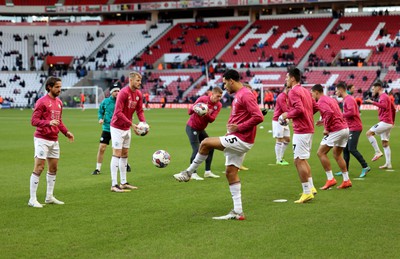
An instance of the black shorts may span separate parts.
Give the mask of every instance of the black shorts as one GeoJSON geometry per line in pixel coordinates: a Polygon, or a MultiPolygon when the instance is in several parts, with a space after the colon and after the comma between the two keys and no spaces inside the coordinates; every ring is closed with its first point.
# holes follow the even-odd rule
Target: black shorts
{"type": "Polygon", "coordinates": [[[103,144],[109,145],[111,138],[111,133],[106,131],[102,131],[102,134],[100,139],[100,143],[104,143],[103,144]]]}

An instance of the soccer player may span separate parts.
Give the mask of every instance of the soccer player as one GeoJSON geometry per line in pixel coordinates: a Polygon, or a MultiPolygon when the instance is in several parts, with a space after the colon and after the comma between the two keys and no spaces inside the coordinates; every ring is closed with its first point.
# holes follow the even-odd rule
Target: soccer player
{"type": "Polygon", "coordinates": [[[279,119],[282,125],[286,119],[292,119],[293,123],[293,143],[294,161],[302,186],[303,191],[300,199],[296,200],[295,203],[304,203],[312,200],[317,192],[316,188],[314,186],[311,172],[311,168],[307,160],[309,159],[312,145],[312,139],[314,131],[314,120],[313,115],[318,109],[316,104],[311,95],[311,93],[301,86],[300,82],[301,78],[301,71],[297,68],[294,67],[289,69],[286,78],[286,86],[291,89],[288,94],[289,107],[289,111],[282,114],[279,119]]]}
{"type": "MultiPolygon", "coordinates": [[[[222,107],[221,100],[223,91],[220,87],[216,87],[212,89],[212,96],[203,96],[198,98],[192,107],[189,108],[188,112],[190,116],[186,126],[186,133],[189,139],[192,149],[192,154],[190,159],[190,163],[192,163],[198,151],[200,143],[206,138],[209,137],[205,130],[208,124],[214,122],[220,111],[222,107]],[[208,113],[202,116],[196,113],[194,108],[197,103],[203,103],[207,104],[208,108],[208,113]]],[[[205,171],[204,178],[219,178],[220,176],[216,175],[211,172],[211,165],[214,151],[215,150],[211,149],[205,162],[205,171]]],[[[196,171],[191,174],[191,179],[198,180],[205,180],[198,175],[196,171]]]]}
{"type": "MultiPolygon", "coordinates": [[[[92,175],[98,175],[100,174],[104,153],[111,140],[110,125],[111,119],[113,115],[115,107],[115,103],[117,98],[117,96],[120,90],[120,85],[117,81],[113,86],[113,87],[110,91],[110,96],[102,101],[99,108],[98,113],[98,120],[99,124],[102,124],[102,132],[99,146],[98,150],[97,157],[96,169],[92,173],[92,175]]],[[[127,172],[130,172],[130,167],[127,163],[127,172]]]]}
{"type": "Polygon", "coordinates": [[[283,159],[285,151],[287,147],[290,142],[290,130],[288,125],[281,125],[278,121],[279,116],[283,113],[288,111],[288,87],[285,86],[283,91],[277,97],[275,106],[274,113],[272,120],[272,126],[273,136],[276,140],[275,148],[276,160],[276,164],[284,166],[289,165],[289,163],[283,159]]]}
{"type": "Polygon", "coordinates": [[[342,184],[337,189],[344,189],[352,186],[347,169],[346,163],[342,156],[343,149],[346,147],[349,136],[349,129],[347,124],[336,100],[323,94],[323,85],[317,84],[312,87],[312,96],[317,102],[322,119],[322,121],[318,121],[316,125],[324,125],[324,130],[323,132],[324,136],[320,144],[317,154],[326,173],[327,180],[324,186],[319,189],[326,190],[333,186],[337,183],[333,175],[330,161],[327,155],[332,148],[333,152],[333,156],[342,172],[343,180],[342,184]]]}
{"type": "Polygon", "coordinates": [[[375,161],[382,157],[383,155],[374,136],[375,134],[379,134],[381,138],[383,148],[386,160],[385,164],[378,167],[381,169],[392,169],[391,158],[391,150],[389,144],[390,132],[394,125],[396,110],[394,104],[390,100],[387,94],[384,92],[383,87],[381,82],[377,82],[373,84],[372,90],[373,94],[379,96],[379,102],[375,102],[369,99],[364,102],[378,106],[378,114],[380,122],[376,124],[369,129],[366,134],[368,139],[375,151],[375,154],[371,161],[375,161]]]}
{"type": "Polygon", "coordinates": [[[228,70],[224,73],[223,80],[226,89],[229,94],[235,93],[235,97],[232,103],[232,108],[230,117],[227,126],[227,135],[219,137],[210,137],[203,140],[200,145],[199,151],[191,164],[186,170],[174,175],[175,180],[186,182],[190,180],[192,175],[202,162],[206,160],[210,150],[215,149],[223,151],[226,158],[225,167],[226,165],[226,177],[228,181],[230,192],[232,196],[234,209],[226,215],[219,217],[213,217],[213,219],[220,220],[245,220],[242,206],[241,191],[241,183],[238,175],[238,171],[243,161],[245,154],[253,147],[256,134],[257,125],[263,121],[263,116],[251,91],[240,83],[240,74],[235,70],[228,70]]]}
{"type": "Polygon", "coordinates": [[[74,135],[67,129],[62,120],[62,102],[58,97],[61,92],[62,83],[60,78],[53,77],[49,77],[45,83],[45,87],[48,94],[39,99],[35,105],[31,120],[31,124],[37,128],[34,134],[35,160],[33,172],[30,178],[30,197],[28,205],[35,208],[41,208],[44,206],[37,201],[37,190],[41,173],[44,169],[47,159],[48,169],[46,177],[47,183],[47,187],[45,203],[48,204],[54,204],[61,205],[65,203],[55,198],[53,194],[58,166],[58,162],[60,155],[60,151],[58,139],[59,130],[68,138],[70,142],[74,142],[74,135]]]}
{"type": "Polygon", "coordinates": [[[110,165],[112,184],[111,191],[120,193],[121,192],[138,189],[138,187],[131,185],[127,182],[127,162],[131,139],[131,132],[130,128],[133,127],[135,134],[137,129],[137,125],[132,123],[132,116],[135,111],[140,122],[145,122],[145,118],[143,110],[143,99],[142,94],[139,89],[140,89],[142,77],[140,73],[134,71],[129,74],[129,85],[125,87],[119,92],[110,126],[111,139],[112,139],[113,154],[110,165]],[[118,168],[120,173],[120,185],[118,185],[117,174],[118,176],[118,168]]]}
{"type": "MultiPolygon", "coordinates": [[[[344,161],[345,159],[347,169],[349,169],[350,153],[356,158],[362,167],[361,173],[359,177],[363,178],[371,170],[362,155],[357,149],[358,141],[363,128],[358,106],[356,100],[346,91],[346,87],[344,83],[338,83],[336,86],[336,96],[343,98],[343,116],[350,130],[349,137],[346,148],[344,148],[343,153],[344,161]]],[[[342,174],[341,172],[336,174],[337,176],[342,174]]]]}

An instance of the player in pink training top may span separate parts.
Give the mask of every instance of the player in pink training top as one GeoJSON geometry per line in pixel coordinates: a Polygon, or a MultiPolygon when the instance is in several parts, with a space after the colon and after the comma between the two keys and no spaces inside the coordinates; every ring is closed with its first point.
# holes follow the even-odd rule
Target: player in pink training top
{"type": "Polygon", "coordinates": [[[331,164],[327,155],[332,148],[334,158],[342,172],[343,180],[342,184],[337,189],[342,189],[352,187],[347,168],[346,163],[342,156],[342,153],[347,144],[349,135],[349,129],[347,124],[343,117],[343,115],[336,100],[323,94],[323,85],[317,84],[312,87],[312,96],[317,102],[322,119],[323,120],[317,122],[317,126],[324,125],[324,130],[323,132],[324,136],[320,144],[317,154],[324,169],[327,176],[327,180],[324,186],[319,189],[326,190],[333,186],[337,183],[332,173],[331,164]]]}
{"type": "MultiPolygon", "coordinates": [[[[359,177],[361,178],[365,177],[367,173],[371,170],[362,155],[357,149],[358,141],[363,128],[358,105],[355,99],[347,92],[345,83],[338,83],[336,86],[336,96],[343,98],[343,116],[347,123],[350,131],[349,135],[349,139],[346,147],[343,151],[343,156],[346,163],[347,168],[349,171],[350,157],[350,153],[356,158],[362,167],[361,173],[359,177]]],[[[337,176],[342,174],[341,172],[336,174],[337,176]]],[[[348,85],[347,89],[349,89],[348,85]]]]}
{"type": "Polygon", "coordinates": [[[74,136],[66,127],[63,123],[62,118],[62,101],[57,97],[61,92],[62,83],[60,78],[53,77],[49,77],[45,84],[46,90],[48,94],[39,99],[35,105],[31,120],[31,124],[37,128],[34,134],[35,162],[33,172],[30,179],[30,197],[28,205],[35,208],[41,208],[44,206],[38,202],[36,194],[39,182],[40,176],[45,166],[47,159],[48,167],[48,171],[46,176],[47,182],[47,189],[45,203],[48,204],[54,204],[61,205],[65,202],[60,201],[53,196],[53,194],[58,166],[58,162],[60,155],[60,151],[58,139],[58,135],[60,131],[68,138],[70,142],[73,142],[74,136]]]}
{"type": "MultiPolygon", "coordinates": [[[[209,137],[205,130],[208,124],[214,122],[219,113],[221,109],[222,105],[220,101],[221,100],[223,91],[220,87],[213,88],[210,96],[202,96],[197,99],[193,106],[191,106],[188,110],[190,117],[187,123],[186,128],[186,133],[189,139],[192,149],[192,154],[190,159],[190,163],[192,163],[198,151],[200,143],[206,138],[209,137]],[[208,108],[208,113],[204,115],[199,115],[194,108],[198,103],[203,103],[207,104],[208,108]]],[[[205,162],[205,171],[204,178],[219,178],[220,176],[216,175],[211,172],[211,166],[213,155],[214,150],[212,149],[209,153],[207,158],[205,162]]],[[[205,180],[198,175],[196,171],[191,175],[191,179],[198,180],[205,180]]]]}
{"type": "Polygon", "coordinates": [[[277,97],[275,106],[274,113],[272,120],[272,128],[273,136],[276,140],[275,147],[276,160],[276,164],[284,166],[289,165],[289,163],[283,159],[285,151],[287,147],[290,142],[290,132],[289,125],[281,125],[278,121],[280,115],[285,112],[288,112],[289,109],[288,104],[288,94],[289,88],[285,86],[282,92],[277,97]]]}
{"type": "Polygon", "coordinates": [[[129,184],[127,181],[127,163],[129,150],[131,141],[131,127],[133,127],[135,134],[137,129],[137,125],[132,123],[132,116],[135,111],[140,122],[145,122],[145,118],[143,110],[143,96],[139,89],[140,89],[142,77],[140,73],[134,71],[129,74],[129,85],[123,88],[119,93],[116,101],[114,113],[111,121],[110,128],[112,143],[113,153],[110,166],[112,183],[111,191],[120,193],[121,192],[138,189],[137,187],[129,184]],[[120,185],[118,185],[117,174],[118,176],[118,168],[120,172],[120,185]]]}
{"type": "Polygon", "coordinates": [[[253,147],[256,134],[257,125],[263,121],[263,116],[257,103],[251,91],[240,83],[240,74],[235,70],[229,70],[224,73],[223,80],[227,92],[231,94],[235,93],[235,97],[232,103],[232,108],[230,117],[227,126],[227,135],[220,137],[210,137],[203,140],[200,145],[199,151],[191,164],[186,170],[174,175],[176,181],[185,182],[189,181],[193,172],[206,160],[210,150],[217,149],[224,152],[226,159],[225,165],[226,167],[226,176],[229,184],[229,188],[232,196],[234,208],[231,212],[226,215],[219,217],[213,217],[213,219],[220,220],[245,220],[242,206],[241,193],[241,183],[238,175],[238,171],[243,161],[245,154],[253,147]]]}
{"type": "Polygon", "coordinates": [[[286,78],[286,84],[288,88],[291,88],[288,95],[289,105],[289,111],[284,113],[278,118],[282,125],[287,118],[293,120],[293,143],[294,161],[302,186],[303,191],[300,199],[296,200],[295,203],[304,203],[312,200],[317,192],[316,188],[314,186],[311,172],[311,168],[307,160],[309,159],[312,145],[312,139],[314,131],[314,120],[313,115],[318,109],[316,104],[312,97],[310,92],[300,85],[301,73],[298,68],[289,68],[286,78]]]}
{"type": "Polygon", "coordinates": [[[396,110],[394,104],[390,100],[388,95],[384,92],[381,81],[374,83],[372,88],[373,94],[379,96],[379,102],[375,102],[369,99],[364,102],[370,103],[378,107],[378,114],[380,122],[371,127],[366,134],[371,144],[375,151],[375,154],[371,161],[376,161],[383,155],[379,148],[378,144],[374,136],[376,134],[380,135],[385,156],[386,162],[384,165],[379,167],[381,169],[392,169],[391,158],[391,150],[389,144],[390,132],[394,125],[395,120],[396,110]]]}

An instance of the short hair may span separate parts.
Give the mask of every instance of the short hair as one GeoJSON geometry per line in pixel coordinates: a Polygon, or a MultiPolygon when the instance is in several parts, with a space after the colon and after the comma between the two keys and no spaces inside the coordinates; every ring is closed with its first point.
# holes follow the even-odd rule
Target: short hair
{"type": "Polygon", "coordinates": [[[320,93],[323,93],[323,88],[321,84],[315,84],[312,88],[311,90],[314,91],[316,91],[320,93]]]}
{"type": "Polygon", "coordinates": [[[212,91],[213,93],[217,93],[222,94],[223,92],[223,90],[219,87],[217,86],[213,88],[212,91]]]}
{"type": "Polygon", "coordinates": [[[142,77],[142,75],[140,73],[136,71],[133,71],[129,73],[129,78],[133,79],[135,77],[142,77]]]}
{"type": "Polygon", "coordinates": [[[294,77],[296,81],[296,82],[300,82],[301,80],[301,73],[299,69],[295,67],[290,68],[288,69],[288,73],[290,77],[294,77]]]}
{"type": "Polygon", "coordinates": [[[381,81],[378,81],[374,83],[373,86],[376,87],[383,87],[383,85],[381,81]]]}
{"type": "Polygon", "coordinates": [[[61,79],[57,77],[50,76],[46,81],[45,86],[46,91],[48,92],[50,91],[50,87],[51,89],[57,82],[61,82],[61,79]]]}
{"type": "Polygon", "coordinates": [[[343,82],[339,82],[336,86],[336,88],[344,90],[346,90],[346,84],[343,82]]]}
{"type": "Polygon", "coordinates": [[[227,80],[231,79],[237,82],[241,81],[240,80],[240,76],[238,72],[236,70],[230,69],[231,70],[227,70],[224,74],[223,77],[227,80]]]}
{"type": "Polygon", "coordinates": [[[354,85],[353,84],[349,84],[348,86],[347,84],[347,90],[350,90],[354,85]]]}

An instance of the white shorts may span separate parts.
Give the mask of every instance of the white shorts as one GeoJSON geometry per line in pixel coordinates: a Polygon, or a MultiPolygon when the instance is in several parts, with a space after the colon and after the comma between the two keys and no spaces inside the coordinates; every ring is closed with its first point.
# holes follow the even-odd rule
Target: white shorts
{"type": "Polygon", "coordinates": [[[59,159],[60,155],[59,141],[52,141],[34,137],[34,145],[35,153],[34,157],[39,159],[54,158],[59,159]]]}
{"type": "Polygon", "coordinates": [[[112,148],[115,149],[130,148],[131,136],[131,130],[121,130],[110,126],[110,130],[112,143],[112,148]]]}
{"type": "Polygon", "coordinates": [[[293,147],[294,159],[298,158],[303,159],[308,159],[310,158],[312,143],[312,139],[313,135],[314,134],[311,133],[307,134],[293,134],[293,147]]]}
{"type": "Polygon", "coordinates": [[[337,146],[342,147],[346,147],[348,141],[349,135],[349,130],[348,128],[337,131],[329,133],[329,135],[325,135],[322,140],[320,144],[321,145],[325,145],[331,147],[337,146]]]}
{"type": "Polygon", "coordinates": [[[272,132],[273,138],[277,138],[290,137],[290,130],[288,125],[286,126],[284,126],[280,125],[278,121],[272,121],[272,132]]]}
{"type": "Polygon", "coordinates": [[[243,141],[238,138],[237,136],[233,135],[227,135],[229,136],[225,136],[219,137],[221,144],[225,147],[224,151],[223,151],[226,158],[225,166],[233,165],[239,169],[242,165],[246,152],[247,152],[251,149],[254,144],[250,144],[243,141]]]}
{"type": "Polygon", "coordinates": [[[376,134],[380,135],[381,140],[385,141],[389,141],[390,136],[390,132],[393,127],[393,125],[388,123],[383,122],[379,122],[370,128],[370,131],[374,132],[376,134]]]}

